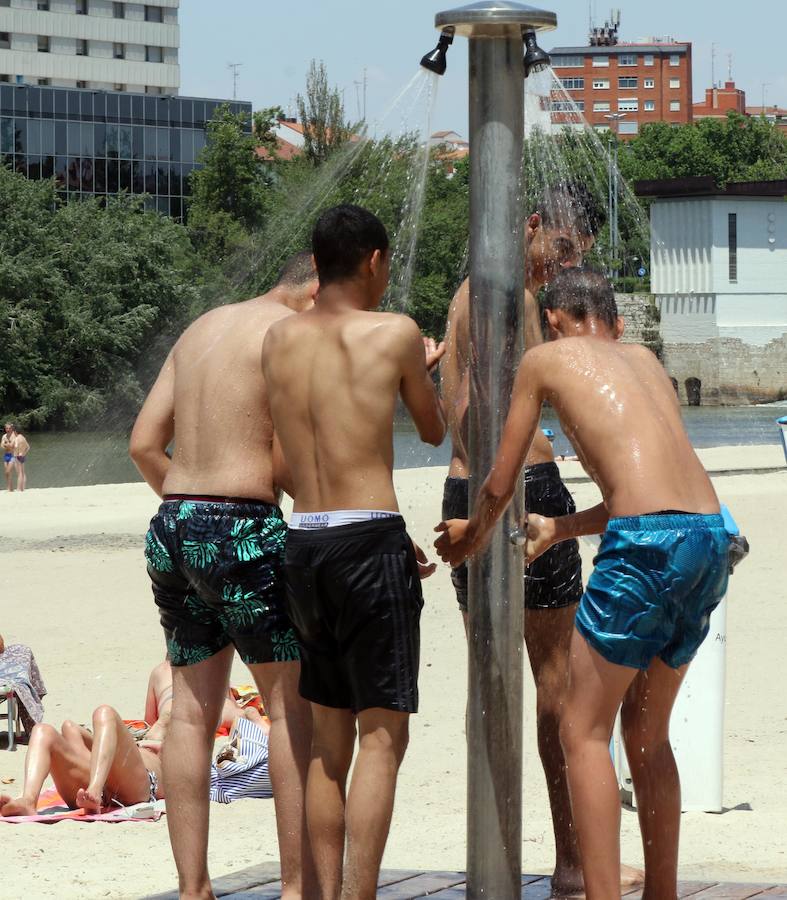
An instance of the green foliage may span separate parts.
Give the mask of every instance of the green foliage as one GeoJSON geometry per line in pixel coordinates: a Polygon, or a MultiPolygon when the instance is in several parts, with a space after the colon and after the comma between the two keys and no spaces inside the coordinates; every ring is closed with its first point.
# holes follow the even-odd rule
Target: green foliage
{"type": "Polygon", "coordinates": [[[244,245],[248,233],[260,227],[265,219],[266,197],[271,182],[270,167],[257,153],[257,142],[255,136],[244,131],[245,119],[242,114],[233,114],[226,104],[217,109],[213,119],[208,125],[207,142],[200,155],[201,168],[191,174],[192,197],[188,212],[188,227],[195,247],[209,259],[220,262],[244,245]]]}
{"type": "Polygon", "coordinates": [[[726,119],[702,119],[692,125],[672,126],[663,122],[646,125],[637,139],[621,144],[619,162],[621,173],[630,181],[645,179],[663,179],[698,176],[711,176],[722,186],[729,182],[781,179],[787,178],[787,135],[763,118],[730,113],[726,119]]]}
{"type": "Polygon", "coordinates": [[[319,165],[325,162],[331,154],[350,139],[353,127],[346,121],[342,99],[338,88],[329,86],[327,71],[324,63],[312,60],[307,77],[305,97],[298,93],[296,100],[299,118],[304,127],[304,149],[306,158],[314,165],[319,165]]]}
{"type": "Polygon", "coordinates": [[[33,182],[0,166],[0,284],[0,324],[4,363],[0,373],[0,402],[7,414],[17,417],[27,429],[54,426],[72,428],[86,425],[128,423],[143,399],[148,366],[159,366],[174,334],[180,331],[199,307],[199,294],[194,285],[199,265],[184,229],[156,213],[144,211],[140,202],[122,196],[102,208],[97,200],[58,205],[52,182],[33,182]]]}
{"type": "Polygon", "coordinates": [[[274,154],[279,146],[274,128],[278,120],[284,116],[284,111],[279,105],[274,107],[264,108],[253,113],[252,120],[252,128],[255,141],[257,146],[264,147],[270,154],[274,154]]]}

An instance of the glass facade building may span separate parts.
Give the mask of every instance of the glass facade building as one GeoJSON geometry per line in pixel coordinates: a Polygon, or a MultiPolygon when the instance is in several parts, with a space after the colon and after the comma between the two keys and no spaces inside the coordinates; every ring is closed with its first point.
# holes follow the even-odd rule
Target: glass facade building
{"type": "Polygon", "coordinates": [[[34,179],[55,177],[62,199],[112,195],[123,191],[137,195],[146,195],[146,205],[179,220],[184,216],[190,173],[199,166],[198,157],[206,141],[206,127],[217,108],[226,102],[233,112],[247,114],[246,129],[251,130],[251,103],[242,102],[45,87],[41,86],[0,84],[0,159],[16,171],[34,179]]]}

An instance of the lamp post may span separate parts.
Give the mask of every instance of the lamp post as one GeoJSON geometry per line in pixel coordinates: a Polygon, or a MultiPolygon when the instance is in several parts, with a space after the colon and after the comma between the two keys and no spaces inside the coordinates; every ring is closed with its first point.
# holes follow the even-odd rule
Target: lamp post
{"type": "MultiPolygon", "coordinates": [[[[470,137],[470,386],[469,435],[470,497],[472,506],[481,480],[490,471],[508,410],[515,373],[523,351],[524,261],[523,207],[524,75],[548,64],[548,57],[536,45],[534,31],[557,27],[556,15],[509,0],[487,0],[436,15],[436,26],[445,34],[469,37],[470,137]]],[[[523,566],[523,554],[509,539],[521,519],[524,494],[520,484],[511,507],[495,529],[487,550],[470,562],[468,629],[468,744],[467,897],[489,900],[518,900],[521,896],[522,796],[523,566]]],[[[433,71],[444,66],[432,60],[433,71]]]]}
{"type": "Polygon", "coordinates": [[[617,112],[604,115],[604,117],[611,122],[611,129],[615,136],[615,140],[609,140],[608,169],[608,218],[610,230],[610,250],[611,256],[610,277],[614,279],[618,277],[616,261],[618,257],[619,245],[619,231],[618,208],[619,193],[618,174],[618,151],[617,136],[619,132],[619,122],[626,116],[626,112],[617,112]]]}

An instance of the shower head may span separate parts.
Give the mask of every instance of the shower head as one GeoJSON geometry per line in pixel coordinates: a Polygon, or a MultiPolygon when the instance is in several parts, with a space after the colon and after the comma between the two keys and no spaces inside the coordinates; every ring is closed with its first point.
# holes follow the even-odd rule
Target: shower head
{"type": "Polygon", "coordinates": [[[447,52],[454,39],[454,28],[447,28],[442,31],[436,48],[421,59],[420,64],[424,68],[441,76],[445,73],[447,66],[447,52]]]}
{"type": "Polygon", "coordinates": [[[523,38],[526,50],[524,60],[526,79],[531,73],[535,73],[545,70],[550,64],[550,56],[538,46],[535,31],[531,29],[523,30],[523,38]]]}

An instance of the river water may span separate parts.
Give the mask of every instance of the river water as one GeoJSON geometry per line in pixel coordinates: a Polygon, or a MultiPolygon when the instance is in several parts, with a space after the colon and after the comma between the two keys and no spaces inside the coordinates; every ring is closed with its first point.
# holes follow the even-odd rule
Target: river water
{"type": "MultiPolygon", "coordinates": [[[[79,433],[43,433],[27,435],[32,446],[27,465],[29,488],[62,487],[140,481],[139,475],[127,455],[128,437],[123,434],[79,433]]],[[[780,444],[779,432],[774,420],[787,412],[784,407],[749,407],[714,407],[684,408],[683,413],[689,435],[696,448],[730,445],[780,444]]],[[[450,451],[448,440],[438,449],[421,443],[408,420],[397,424],[394,439],[396,468],[411,468],[427,466],[448,466],[450,451]]],[[[556,433],[555,448],[557,453],[572,453],[571,449],[551,411],[546,410],[542,418],[542,426],[550,428],[556,433]]]]}

